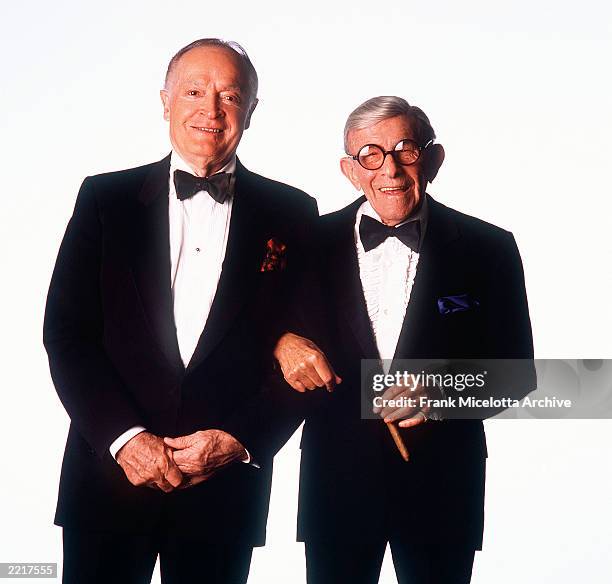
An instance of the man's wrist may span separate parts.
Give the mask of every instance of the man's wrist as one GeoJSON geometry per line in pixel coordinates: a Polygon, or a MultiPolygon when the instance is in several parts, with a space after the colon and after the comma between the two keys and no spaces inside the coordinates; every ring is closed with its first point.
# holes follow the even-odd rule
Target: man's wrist
{"type": "Polygon", "coordinates": [[[135,436],[140,433],[147,430],[145,427],[139,426],[134,426],[123,433],[114,440],[109,447],[110,454],[116,461],[117,455],[121,448],[135,436]]]}
{"type": "Polygon", "coordinates": [[[243,464],[247,464],[253,467],[258,469],[261,468],[257,461],[252,457],[249,451],[248,451],[245,447],[243,456],[240,460],[243,464]]]}
{"type": "MultiPolygon", "coordinates": [[[[440,407],[431,407],[428,412],[423,412],[427,420],[437,421],[441,421],[445,419],[443,413],[444,408],[440,407]]],[[[438,386],[435,386],[434,396],[430,395],[430,399],[446,402],[448,398],[448,396],[444,389],[438,386]]]]}

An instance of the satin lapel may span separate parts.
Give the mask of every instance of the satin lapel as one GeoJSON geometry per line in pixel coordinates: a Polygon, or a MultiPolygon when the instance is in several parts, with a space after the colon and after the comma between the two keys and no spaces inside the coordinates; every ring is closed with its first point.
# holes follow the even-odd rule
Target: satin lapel
{"type": "Polygon", "coordinates": [[[355,241],[355,232],[354,232],[356,213],[365,198],[361,198],[344,210],[333,227],[333,233],[329,247],[333,252],[330,262],[329,272],[333,283],[336,297],[336,305],[346,320],[362,351],[362,357],[371,359],[380,357],[369,318],[361,281],[355,241]]]}
{"type": "Polygon", "coordinates": [[[249,178],[249,173],[239,164],[236,178],[235,193],[226,252],[217,289],[206,324],[187,368],[188,373],[192,371],[207,358],[228,331],[251,292],[257,276],[260,264],[264,256],[265,236],[257,204],[255,190],[249,178]]]}
{"type": "Polygon", "coordinates": [[[429,358],[433,355],[422,355],[420,349],[424,336],[429,333],[429,324],[436,315],[435,290],[439,288],[438,282],[445,277],[446,253],[446,247],[461,237],[456,223],[450,218],[446,208],[427,195],[429,212],[427,230],[420,253],[416,276],[395,352],[394,359],[405,358],[429,358]]]}
{"type": "Polygon", "coordinates": [[[129,226],[133,242],[133,272],[147,318],[153,333],[170,364],[175,370],[180,371],[184,369],[179,351],[174,320],[170,275],[171,270],[170,259],[168,204],[170,157],[168,156],[153,167],[146,179],[138,196],[138,211],[129,226]]]}

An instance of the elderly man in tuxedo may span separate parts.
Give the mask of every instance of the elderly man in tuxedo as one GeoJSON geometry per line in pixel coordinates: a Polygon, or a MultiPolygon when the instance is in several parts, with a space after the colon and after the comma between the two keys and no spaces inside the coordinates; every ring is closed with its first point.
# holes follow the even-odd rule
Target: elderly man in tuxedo
{"type": "Polygon", "coordinates": [[[241,46],[216,39],[201,39],[181,49],[170,62],[161,96],[173,151],[164,160],[133,169],[89,177],[83,182],[58,255],[48,295],[43,336],[54,384],[71,420],[64,457],[55,522],[63,527],[65,583],[148,582],[159,554],[163,582],[237,583],[246,581],[253,546],[263,545],[271,481],[271,456],[242,439],[241,407],[256,398],[280,328],[284,303],[290,292],[291,273],[298,264],[308,225],[317,215],[315,200],[302,192],[247,171],[235,152],[257,104],[257,73],[241,46]]]}
{"type": "MultiPolygon", "coordinates": [[[[340,382],[333,392],[291,393],[309,400],[302,440],[298,533],[305,546],[309,584],[372,584],[377,582],[386,545],[390,546],[400,584],[464,584],[470,581],[475,550],[482,548],[486,444],[481,420],[440,419],[440,412],[416,405],[375,407],[376,420],[362,416],[361,360],[407,359],[532,359],[532,337],[521,261],[512,233],[442,205],[425,192],[445,158],[426,113],[398,97],[375,97],[351,112],[345,127],[345,155],[340,162],[342,172],[363,195],[348,207],[319,219],[316,243],[304,281],[305,294],[296,311],[303,313],[301,330],[283,335],[275,350],[286,380],[299,392],[340,382]],[[391,434],[398,434],[409,451],[410,461],[404,461],[391,434]],[[392,433],[382,421],[396,424],[392,433]]],[[[535,385],[528,364],[513,395],[528,393],[535,385]]],[[[385,395],[398,394],[393,387],[385,395]]]]}

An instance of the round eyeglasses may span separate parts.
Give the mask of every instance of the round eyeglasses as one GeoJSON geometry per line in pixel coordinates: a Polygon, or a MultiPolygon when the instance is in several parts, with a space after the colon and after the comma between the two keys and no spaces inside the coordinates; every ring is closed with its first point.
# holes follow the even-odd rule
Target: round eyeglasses
{"type": "Polygon", "coordinates": [[[419,159],[421,152],[433,143],[433,139],[428,141],[425,146],[421,146],[411,139],[403,139],[397,143],[392,150],[386,151],[381,147],[375,144],[367,144],[361,147],[356,156],[348,156],[352,159],[355,160],[364,168],[368,170],[377,170],[383,166],[385,159],[388,154],[392,156],[396,163],[406,166],[414,164],[419,159]]]}

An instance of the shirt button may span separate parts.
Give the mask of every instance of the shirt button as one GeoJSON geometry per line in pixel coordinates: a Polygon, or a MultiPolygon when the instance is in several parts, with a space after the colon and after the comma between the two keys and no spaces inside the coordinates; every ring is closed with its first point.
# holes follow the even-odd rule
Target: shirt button
{"type": "Polygon", "coordinates": [[[200,248],[198,247],[196,248],[195,249],[196,253],[199,253],[200,252],[200,248]]]}

